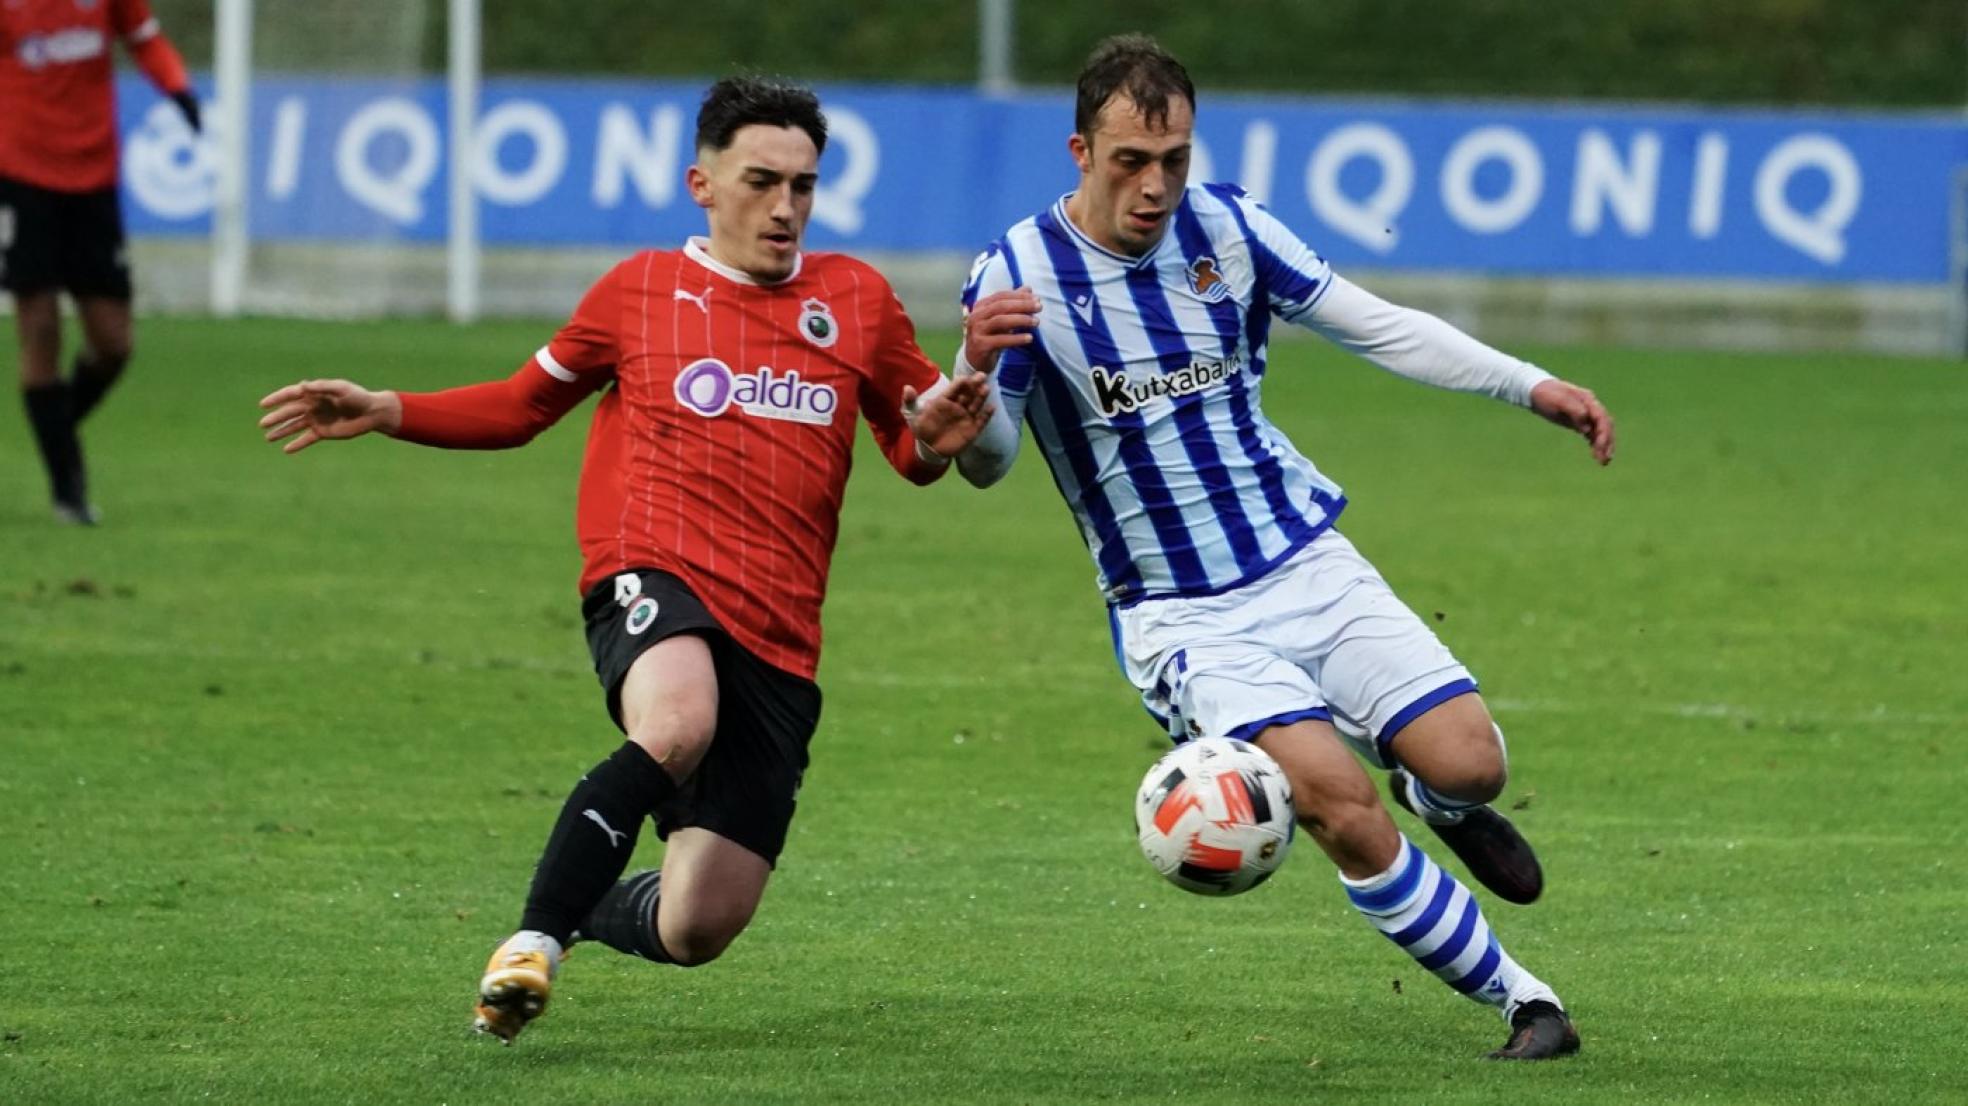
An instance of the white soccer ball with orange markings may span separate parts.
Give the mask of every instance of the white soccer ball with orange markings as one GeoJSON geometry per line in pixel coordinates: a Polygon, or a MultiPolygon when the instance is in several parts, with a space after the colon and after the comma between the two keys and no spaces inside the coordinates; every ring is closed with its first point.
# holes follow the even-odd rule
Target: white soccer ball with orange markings
{"type": "Polygon", "coordinates": [[[1147,773],[1137,794],[1135,810],[1140,848],[1156,870],[1176,886],[1203,895],[1236,895],[1260,884],[1283,864],[1292,842],[1295,824],[1290,787],[1280,766],[1268,755],[1250,743],[1228,738],[1205,738],[1185,742],[1159,760],[1147,773]]]}

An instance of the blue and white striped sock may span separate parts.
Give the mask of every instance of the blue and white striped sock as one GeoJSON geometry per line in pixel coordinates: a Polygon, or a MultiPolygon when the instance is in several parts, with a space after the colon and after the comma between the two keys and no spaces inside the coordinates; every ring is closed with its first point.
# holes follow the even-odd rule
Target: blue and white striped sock
{"type": "Polygon", "coordinates": [[[1453,799],[1436,792],[1429,788],[1410,772],[1407,779],[1406,794],[1412,808],[1424,821],[1434,825],[1452,825],[1460,822],[1467,812],[1486,804],[1478,802],[1472,803],[1453,799]]]}
{"type": "Polygon", "coordinates": [[[1498,1008],[1506,1018],[1521,1004],[1541,999],[1560,1006],[1554,991],[1511,959],[1492,933],[1472,893],[1404,836],[1400,853],[1389,870],[1361,882],[1340,877],[1354,906],[1381,932],[1454,989],[1475,1000],[1498,1008]]]}

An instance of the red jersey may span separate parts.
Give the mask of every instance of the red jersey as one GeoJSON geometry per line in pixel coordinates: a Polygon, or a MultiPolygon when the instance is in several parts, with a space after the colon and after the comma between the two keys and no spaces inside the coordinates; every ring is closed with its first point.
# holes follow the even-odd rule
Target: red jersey
{"type": "Polygon", "coordinates": [[[146,0],[0,0],[0,176],[43,188],[72,192],[95,191],[115,186],[118,172],[111,43],[120,38],[151,81],[169,95],[188,90],[189,84],[182,59],[162,34],[146,0]]]}
{"type": "Polygon", "coordinates": [[[870,266],[841,254],[805,254],[792,278],[766,286],[711,259],[698,240],[681,251],[647,251],[622,262],[590,289],[570,321],[511,380],[423,395],[403,394],[402,439],[452,447],[485,448],[518,444],[612,381],[594,415],[582,472],[577,529],[585,561],[581,590],[635,566],[666,570],[682,578],[738,642],[773,666],[811,679],[818,664],[821,608],[858,421],[864,417],[892,467],[918,484],[935,480],[947,466],[922,462],[900,407],[905,385],[924,392],[941,374],[916,344],[913,326],[886,281],[870,266]]]}

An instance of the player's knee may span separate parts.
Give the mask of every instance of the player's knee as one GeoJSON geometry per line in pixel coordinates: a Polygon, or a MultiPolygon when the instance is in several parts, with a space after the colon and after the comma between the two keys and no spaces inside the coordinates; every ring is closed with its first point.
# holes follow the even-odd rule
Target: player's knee
{"type": "Polygon", "coordinates": [[[699,920],[684,923],[674,932],[664,932],[662,936],[663,944],[673,963],[682,967],[697,967],[717,959],[735,939],[743,925],[735,926],[713,920],[699,920]]]}
{"type": "Polygon", "coordinates": [[[1457,796],[1467,801],[1488,803],[1501,795],[1507,782],[1507,771],[1501,759],[1497,758],[1467,769],[1459,783],[1457,796]]]}
{"type": "Polygon", "coordinates": [[[120,375],[133,355],[133,346],[127,342],[119,345],[111,343],[99,348],[92,348],[78,366],[79,371],[101,378],[112,379],[120,375]]]}
{"type": "Polygon", "coordinates": [[[1467,798],[1473,801],[1488,802],[1498,797],[1503,791],[1508,779],[1507,757],[1501,731],[1494,723],[1489,723],[1469,735],[1467,740],[1463,783],[1467,798]]]}
{"type": "Polygon", "coordinates": [[[60,381],[61,375],[58,363],[51,358],[24,357],[21,363],[19,377],[21,384],[28,388],[37,388],[56,384],[60,381]]]}
{"type": "Polygon", "coordinates": [[[707,750],[716,729],[717,704],[714,696],[674,695],[643,713],[635,720],[629,736],[675,779],[681,781],[693,772],[707,750]]]}
{"type": "Polygon", "coordinates": [[[37,292],[14,295],[15,324],[23,339],[46,340],[59,340],[62,326],[58,294],[53,292],[37,292]]]}
{"type": "Polygon", "coordinates": [[[708,743],[716,729],[716,705],[714,700],[694,699],[672,699],[644,713],[633,725],[631,737],[641,745],[673,745],[689,748],[708,743]]]}
{"type": "Polygon", "coordinates": [[[1435,767],[1434,771],[1420,778],[1430,790],[1463,802],[1486,803],[1498,797],[1504,789],[1508,779],[1507,764],[1500,747],[1489,740],[1487,733],[1483,741],[1471,741],[1453,761],[1435,767]]]}
{"type": "Polygon", "coordinates": [[[1396,745],[1396,753],[1401,765],[1418,778],[1429,790],[1448,798],[1467,803],[1488,803],[1502,793],[1508,779],[1507,758],[1500,730],[1485,715],[1461,720],[1458,724],[1434,730],[1429,744],[1409,749],[1396,745]]]}

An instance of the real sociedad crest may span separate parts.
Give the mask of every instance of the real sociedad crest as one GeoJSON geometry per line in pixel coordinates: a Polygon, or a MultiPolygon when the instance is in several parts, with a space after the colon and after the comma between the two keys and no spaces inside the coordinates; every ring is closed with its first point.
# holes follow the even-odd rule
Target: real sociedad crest
{"type": "Polygon", "coordinates": [[[1213,303],[1222,301],[1231,294],[1230,284],[1220,274],[1217,260],[1212,256],[1204,256],[1193,260],[1187,270],[1188,282],[1193,292],[1205,301],[1213,303]]]}
{"type": "Polygon", "coordinates": [[[798,321],[798,329],[807,340],[822,348],[832,347],[838,339],[840,329],[827,304],[816,298],[809,298],[802,303],[802,309],[798,321]]]}

